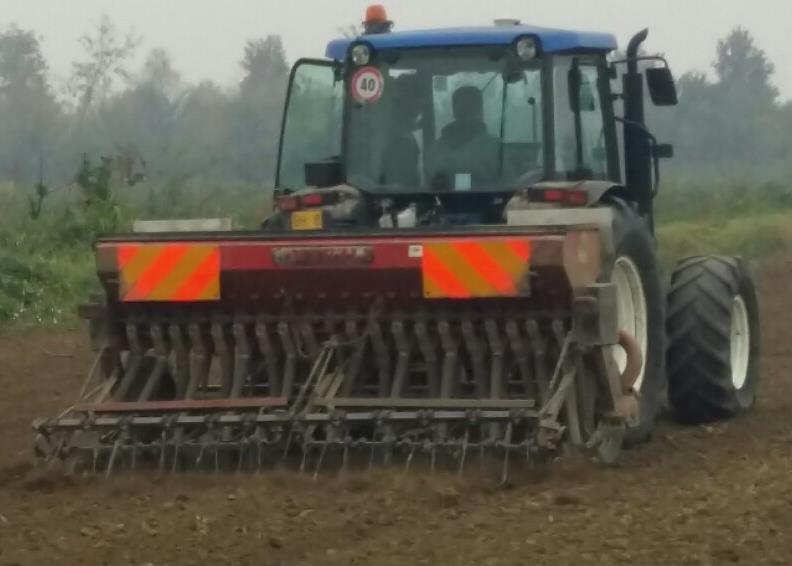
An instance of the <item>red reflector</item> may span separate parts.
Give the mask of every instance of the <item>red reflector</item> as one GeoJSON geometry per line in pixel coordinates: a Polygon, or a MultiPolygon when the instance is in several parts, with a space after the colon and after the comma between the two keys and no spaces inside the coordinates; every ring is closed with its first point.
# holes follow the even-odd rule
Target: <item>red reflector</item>
{"type": "Polygon", "coordinates": [[[564,202],[565,198],[565,191],[561,190],[545,190],[542,194],[542,200],[545,202],[564,202]]]}
{"type": "Polygon", "coordinates": [[[570,206],[584,206],[588,204],[588,192],[581,190],[572,190],[570,191],[566,191],[565,200],[566,204],[570,206]]]}
{"type": "Polygon", "coordinates": [[[300,201],[298,197],[292,196],[286,196],[284,197],[280,197],[277,201],[277,206],[280,211],[289,212],[297,210],[300,208],[300,201]]]}
{"type": "Polygon", "coordinates": [[[301,200],[304,207],[313,207],[322,206],[324,203],[323,195],[316,193],[304,195],[301,200]]]}
{"type": "Polygon", "coordinates": [[[569,206],[574,206],[576,207],[588,205],[588,194],[586,190],[566,189],[546,189],[532,192],[532,200],[547,203],[557,203],[569,206]]]}

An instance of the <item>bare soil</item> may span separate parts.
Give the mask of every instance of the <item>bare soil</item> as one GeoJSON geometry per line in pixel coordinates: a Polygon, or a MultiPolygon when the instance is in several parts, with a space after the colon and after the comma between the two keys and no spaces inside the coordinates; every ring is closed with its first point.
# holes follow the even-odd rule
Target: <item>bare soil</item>
{"type": "Polygon", "coordinates": [[[648,565],[791,564],[792,558],[792,390],[788,373],[792,370],[792,261],[775,260],[760,270],[763,307],[763,382],[760,402],[754,413],[726,424],[689,428],[662,422],[651,445],[627,453],[619,467],[603,468],[570,456],[539,472],[514,474],[507,487],[497,488],[487,479],[386,470],[363,476],[319,478],[271,471],[260,475],[118,475],[109,480],[69,476],[32,465],[30,421],[67,406],[77,392],[91,360],[80,333],[30,333],[0,339],[0,565],[185,565],[189,564],[278,565],[416,564],[453,565],[633,564],[648,565]]]}

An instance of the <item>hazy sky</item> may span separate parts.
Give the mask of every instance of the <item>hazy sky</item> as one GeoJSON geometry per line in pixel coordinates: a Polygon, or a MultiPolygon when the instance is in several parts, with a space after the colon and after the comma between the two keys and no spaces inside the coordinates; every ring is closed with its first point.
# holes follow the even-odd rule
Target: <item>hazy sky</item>
{"type": "MultiPolygon", "coordinates": [[[[299,0],[0,0],[0,25],[15,24],[38,32],[55,77],[60,80],[68,76],[71,61],[80,56],[77,38],[92,27],[102,13],[107,13],[121,29],[131,29],[144,39],[140,56],[153,47],[165,47],[186,79],[192,81],[208,78],[227,85],[240,79],[238,64],[245,39],[276,33],[283,37],[290,61],[302,56],[323,56],[325,42],[338,34],[338,28],[360,21],[367,2],[363,0],[308,1],[299,0]]],[[[514,17],[530,24],[614,32],[623,47],[633,32],[643,27],[651,27],[648,50],[665,52],[677,74],[693,69],[709,72],[714,58],[716,41],[735,26],[742,25],[751,31],[776,65],[776,82],[785,98],[792,98],[792,0],[474,0],[392,0],[385,5],[399,29],[453,25],[488,24],[496,17],[514,17]]]]}

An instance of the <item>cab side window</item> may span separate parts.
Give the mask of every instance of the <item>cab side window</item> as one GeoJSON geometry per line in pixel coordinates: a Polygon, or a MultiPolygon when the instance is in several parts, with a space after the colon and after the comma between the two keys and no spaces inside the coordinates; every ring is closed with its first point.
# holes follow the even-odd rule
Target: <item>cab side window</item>
{"type": "Polygon", "coordinates": [[[600,76],[600,69],[595,63],[583,62],[575,58],[561,60],[554,70],[554,78],[557,100],[555,111],[556,129],[556,171],[559,177],[570,180],[591,179],[606,179],[608,170],[603,109],[599,86],[600,76]]]}

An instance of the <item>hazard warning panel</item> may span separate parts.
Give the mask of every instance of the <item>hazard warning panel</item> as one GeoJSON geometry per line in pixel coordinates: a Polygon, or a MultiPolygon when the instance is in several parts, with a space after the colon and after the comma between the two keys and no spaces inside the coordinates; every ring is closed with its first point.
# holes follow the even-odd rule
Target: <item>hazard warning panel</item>
{"type": "Polygon", "coordinates": [[[351,94],[356,101],[362,104],[369,104],[377,102],[382,96],[384,88],[384,78],[380,70],[376,67],[368,66],[360,69],[354,74],[351,83],[351,94]]]}

